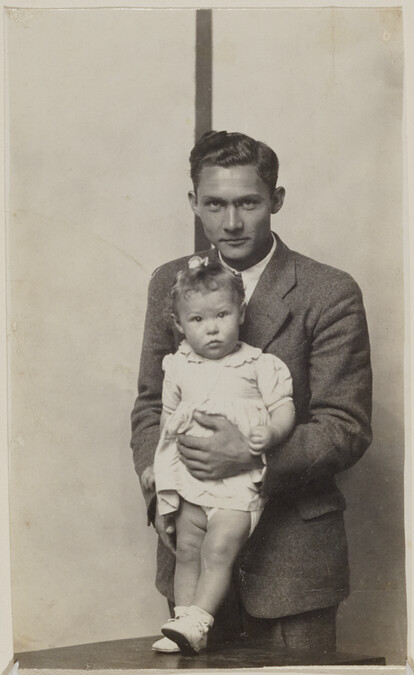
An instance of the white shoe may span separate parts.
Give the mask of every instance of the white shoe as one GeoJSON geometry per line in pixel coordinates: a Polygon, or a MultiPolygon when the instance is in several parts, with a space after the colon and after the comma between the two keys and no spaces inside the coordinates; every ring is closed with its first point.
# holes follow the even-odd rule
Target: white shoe
{"type": "MultiPolygon", "coordinates": [[[[152,650],[157,652],[166,653],[178,653],[181,651],[178,645],[174,642],[166,637],[163,637],[155,642],[152,646],[152,650]]],[[[176,606],[174,609],[175,618],[178,618],[187,614],[188,607],[184,606],[176,606]]]]}
{"type": "Polygon", "coordinates": [[[166,637],[163,637],[155,642],[152,646],[152,650],[156,652],[165,653],[178,653],[181,651],[178,645],[174,642],[166,637]]]}
{"type": "Polygon", "coordinates": [[[195,606],[191,606],[188,610],[188,614],[168,621],[162,626],[161,631],[165,636],[176,643],[184,653],[196,654],[207,647],[207,635],[209,630],[213,624],[214,620],[210,614],[195,606]]]}

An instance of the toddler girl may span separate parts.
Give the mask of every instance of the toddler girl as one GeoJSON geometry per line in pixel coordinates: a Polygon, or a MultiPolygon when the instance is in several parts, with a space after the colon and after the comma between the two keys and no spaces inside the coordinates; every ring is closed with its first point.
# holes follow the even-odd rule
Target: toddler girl
{"type": "Polygon", "coordinates": [[[291,377],[287,367],[279,358],[239,341],[239,327],[244,320],[245,304],[242,279],[219,264],[194,256],[178,275],[171,293],[174,323],[184,338],[175,354],[168,354],[163,361],[164,379],[162,397],[161,436],[156,450],[153,471],[151,466],[141,478],[147,487],[153,486],[154,476],[159,514],[166,517],[175,516],[176,542],[176,565],[174,582],[175,616],[160,628],[165,637],[153,646],[155,650],[195,653],[206,647],[208,632],[230,585],[232,567],[238,553],[257,523],[264,506],[264,500],[260,490],[264,469],[257,469],[219,480],[199,480],[193,477],[180,459],[176,442],[178,433],[204,437],[212,432],[196,422],[193,415],[196,411],[223,416],[235,425],[247,439],[251,455],[260,455],[286,438],[293,428],[294,418],[291,377]]]}

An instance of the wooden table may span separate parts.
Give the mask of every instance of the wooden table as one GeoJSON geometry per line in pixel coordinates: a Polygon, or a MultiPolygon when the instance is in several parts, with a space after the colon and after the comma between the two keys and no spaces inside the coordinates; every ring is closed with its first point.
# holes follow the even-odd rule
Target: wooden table
{"type": "Polygon", "coordinates": [[[152,651],[151,645],[160,636],[154,636],[95,643],[36,651],[18,653],[14,656],[21,669],[62,669],[85,670],[118,669],[124,670],[146,669],[194,669],[216,668],[220,669],[233,668],[257,668],[267,666],[332,665],[385,665],[385,657],[372,657],[338,652],[334,653],[314,654],[294,651],[282,651],[272,648],[272,640],[254,641],[245,641],[212,647],[196,656],[185,656],[181,654],[161,654],[152,651]]]}

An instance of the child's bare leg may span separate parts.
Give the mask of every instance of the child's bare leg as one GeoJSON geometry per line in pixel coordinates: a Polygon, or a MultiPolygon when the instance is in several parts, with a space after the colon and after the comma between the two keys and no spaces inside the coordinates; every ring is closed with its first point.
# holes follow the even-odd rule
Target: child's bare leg
{"type": "Polygon", "coordinates": [[[174,584],[175,605],[188,607],[193,604],[201,569],[200,558],[200,553],[203,541],[206,534],[207,518],[201,507],[182,500],[176,519],[176,564],[174,584]]]}
{"type": "Polygon", "coordinates": [[[232,567],[238,553],[249,536],[251,520],[250,512],[223,509],[219,509],[210,519],[207,525],[207,531],[201,549],[201,572],[193,604],[214,616],[217,612],[229,589],[231,581],[232,567]]]}

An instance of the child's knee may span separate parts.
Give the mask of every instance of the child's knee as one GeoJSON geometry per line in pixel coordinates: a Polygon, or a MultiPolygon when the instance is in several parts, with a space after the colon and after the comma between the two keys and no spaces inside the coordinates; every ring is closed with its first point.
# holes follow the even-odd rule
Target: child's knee
{"type": "Polygon", "coordinates": [[[199,559],[200,555],[201,543],[199,539],[194,537],[187,533],[181,533],[181,536],[177,538],[176,553],[176,557],[178,561],[183,562],[192,562],[199,559]]]}
{"type": "Polygon", "coordinates": [[[232,565],[239,549],[239,547],[232,546],[229,541],[224,539],[222,540],[210,541],[208,547],[203,548],[203,561],[206,567],[224,567],[232,565]]]}
{"type": "Polygon", "coordinates": [[[217,530],[206,540],[206,544],[203,548],[202,556],[208,566],[228,566],[232,565],[244,543],[247,541],[250,528],[249,515],[244,524],[231,532],[218,532],[217,530]]]}

